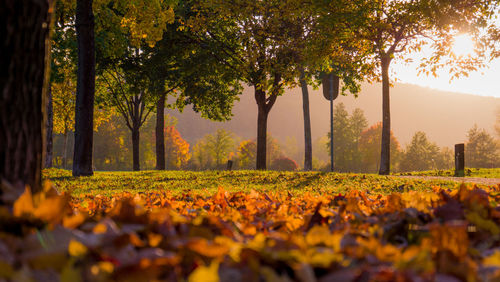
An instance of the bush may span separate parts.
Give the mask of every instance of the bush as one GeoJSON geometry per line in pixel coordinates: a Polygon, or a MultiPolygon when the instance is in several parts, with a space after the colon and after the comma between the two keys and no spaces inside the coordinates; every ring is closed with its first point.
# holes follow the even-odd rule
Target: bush
{"type": "Polygon", "coordinates": [[[274,170],[283,171],[293,171],[298,170],[299,166],[298,165],[294,160],[287,157],[279,157],[272,161],[271,165],[270,169],[274,170]]]}

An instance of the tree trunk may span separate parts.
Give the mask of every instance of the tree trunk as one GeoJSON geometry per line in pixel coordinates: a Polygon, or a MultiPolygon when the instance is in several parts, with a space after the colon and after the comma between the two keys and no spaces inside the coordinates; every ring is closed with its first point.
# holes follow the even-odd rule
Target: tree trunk
{"type": "Polygon", "coordinates": [[[140,135],[139,126],[133,125],[132,134],[133,157],[133,170],[136,171],[140,171],[139,149],[140,135]]]}
{"type": "Polygon", "coordinates": [[[309,95],[307,85],[307,83],[305,79],[304,70],[302,69],[300,70],[301,74],[300,80],[302,91],[303,108],[304,126],[304,146],[305,144],[304,151],[304,171],[308,171],[312,170],[312,152],[311,129],[310,115],[309,106],[309,95]]]}
{"type": "Polygon", "coordinates": [[[390,138],[391,128],[390,121],[391,123],[390,114],[390,92],[389,69],[391,58],[387,55],[381,58],[382,81],[383,95],[383,122],[382,129],[381,152],[380,166],[379,175],[388,175],[390,172],[390,138]]]}
{"type": "Polygon", "coordinates": [[[78,49],[77,93],[76,94],[75,121],[75,140],[73,164],[73,176],[87,176],[93,174],[92,159],[93,135],[93,116],[94,104],[95,82],[95,53],[94,30],[94,16],[92,10],[92,0],[77,0],[76,15],[76,29],[78,49]]]}
{"type": "Polygon", "coordinates": [[[46,113],[47,111],[45,127],[46,128],[45,149],[44,168],[51,168],[53,165],[53,106],[51,89],[50,84],[47,88],[47,100],[46,113]]]}
{"type": "Polygon", "coordinates": [[[257,136],[257,151],[256,170],[266,170],[266,153],[267,127],[268,111],[266,111],[265,106],[258,105],[258,113],[257,136]]]}
{"type": "Polygon", "coordinates": [[[49,7],[52,1],[30,0],[23,1],[13,0],[0,1],[0,55],[0,118],[0,195],[4,203],[11,203],[24,191],[25,185],[29,185],[34,192],[41,190],[41,173],[43,153],[43,144],[45,100],[44,96],[46,91],[48,72],[48,58],[50,47],[49,34],[50,18],[49,7]]]}
{"type": "Polygon", "coordinates": [[[164,123],[164,117],[165,99],[165,95],[161,95],[157,103],[156,130],[155,128],[156,146],[156,170],[165,170],[165,147],[164,128],[165,124],[164,123]]]}
{"type": "Polygon", "coordinates": [[[67,167],[67,153],[68,135],[68,131],[66,128],[65,131],[63,135],[64,136],[63,149],[62,166],[63,169],[66,169],[67,167]]]}

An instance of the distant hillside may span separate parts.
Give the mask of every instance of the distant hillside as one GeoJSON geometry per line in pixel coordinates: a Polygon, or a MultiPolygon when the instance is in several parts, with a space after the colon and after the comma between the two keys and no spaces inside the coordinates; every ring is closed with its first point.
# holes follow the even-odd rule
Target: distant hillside
{"type": "MultiPolygon", "coordinates": [[[[391,102],[392,130],[403,146],[408,143],[416,131],[425,131],[429,138],[440,146],[453,146],[453,144],[465,141],[467,131],[475,124],[492,132],[495,120],[495,109],[500,106],[500,98],[488,97],[448,92],[407,84],[396,84],[391,90],[391,102]]],[[[178,118],[178,128],[182,135],[188,142],[192,143],[206,134],[214,132],[218,128],[223,128],[234,132],[243,138],[255,138],[256,134],[257,114],[257,107],[253,94],[253,88],[246,88],[233,110],[234,116],[230,122],[214,122],[200,118],[198,114],[189,109],[181,113],[169,109],[168,113],[178,118]]],[[[276,103],[270,114],[268,131],[279,140],[284,140],[288,136],[295,137],[300,147],[303,142],[302,99],[300,88],[287,90],[283,96],[278,98],[276,103]]],[[[351,96],[340,96],[334,103],[344,103],[349,112],[358,107],[364,111],[369,123],[373,124],[381,120],[381,84],[364,84],[358,98],[351,96]]],[[[313,140],[325,135],[329,128],[329,104],[320,93],[321,89],[315,90],[310,89],[311,120],[313,140]]]]}

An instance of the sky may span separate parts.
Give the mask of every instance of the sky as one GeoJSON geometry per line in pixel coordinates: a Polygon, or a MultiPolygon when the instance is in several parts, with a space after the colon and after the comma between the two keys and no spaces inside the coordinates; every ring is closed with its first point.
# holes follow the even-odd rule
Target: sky
{"type": "MultiPolygon", "coordinates": [[[[419,62],[429,50],[424,49],[419,53],[408,55],[413,59],[413,63],[406,64],[401,62],[401,60],[395,60],[391,65],[391,72],[392,78],[396,78],[397,82],[414,84],[435,89],[485,96],[491,96],[500,98],[500,58],[490,62],[487,68],[481,69],[475,72],[469,73],[469,77],[464,77],[450,81],[450,77],[446,70],[441,70],[438,74],[437,78],[423,74],[417,75],[419,62]]],[[[457,38],[455,42],[454,49],[456,53],[465,55],[472,52],[473,48],[473,42],[468,36],[464,35],[457,38]]]]}

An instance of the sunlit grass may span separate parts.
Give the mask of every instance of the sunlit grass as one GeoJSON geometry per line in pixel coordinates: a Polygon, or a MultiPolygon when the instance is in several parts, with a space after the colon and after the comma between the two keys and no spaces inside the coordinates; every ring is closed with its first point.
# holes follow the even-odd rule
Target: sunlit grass
{"type": "Polygon", "coordinates": [[[321,194],[328,193],[343,193],[354,189],[385,194],[411,190],[428,191],[437,185],[447,188],[455,188],[458,184],[454,182],[438,180],[429,181],[412,179],[406,179],[383,176],[372,174],[355,174],[312,172],[245,171],[206,171],[202,172],[184,171],[152,171],[130,172],[95,172],[95,176],[87,177],[72,177],[70,171],[57,169],[49,169],[44,171],[44,178],[52,181],[57,187],[59,191],[66,191],[77,197],[81,195],[95,195],[99,194],[109,196],[123,192],[129,192],[133,193],[142,192],[169,191],[175,194],[188,192],[209,195],[214,193],[221,187],[230,192],[243,191],[288,191],[292,193],[301,193],[308,192],[321,194]]]}
{"type": "MultiPolygon", "coordinates": [[[[465,177],[470,177],[491,178],[500,178],[500,168],[465,168],[465,177]]],[[[407,172],[394,174],[397,175],[404,175],[425,176],[445,176],[449,177],[454,176],[454,170],[428,170],[430,171],[407,172]]]]}

